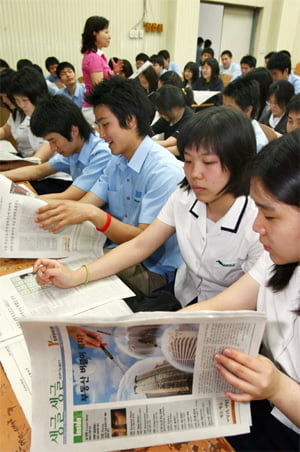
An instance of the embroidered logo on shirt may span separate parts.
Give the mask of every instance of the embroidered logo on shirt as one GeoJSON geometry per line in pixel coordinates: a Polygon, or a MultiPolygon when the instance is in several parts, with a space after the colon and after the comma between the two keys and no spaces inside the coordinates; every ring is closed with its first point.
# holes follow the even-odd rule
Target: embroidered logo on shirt
{"type": "Polygon", "coordinates": [[[216,262],[222,266],[225,267],[233,267],[235,266],[234,262],[233,264],[226,264],[221,261],[222,260],[217,260],[216,262]]]}
{"type": "Polygon", "coordinates": [[[134,199],[134,202],[140,203],[141,202],[142,192],[140,191],[136,191],[134,199]]]}

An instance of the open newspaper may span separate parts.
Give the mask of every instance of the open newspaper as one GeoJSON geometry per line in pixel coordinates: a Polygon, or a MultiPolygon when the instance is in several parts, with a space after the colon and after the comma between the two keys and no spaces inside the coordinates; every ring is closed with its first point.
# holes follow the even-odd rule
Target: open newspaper
{"type": "Polygon", "coordinates": [[[50,258],[65,257],[77,253],[83,253],[85,254],[94,253],[100,256],[103,250],[103,246],[106,239],[105,235],[97,231],[91,222],[86,221],[78,225],[73,225],[67,226],[54,233],[40,228],[35,221],[37,209],[47,203],[40,199],[24,186],[15,184],[10,180],[2,175],[0,175],[0,258],[31,258],[46,257],[50,258]]]}
{"type": "Polygon", "coordinates": [[[257,354],[265,324],[265,314],[250,311],[220,312],[205,311],[194,313],[140,313],[113,320],[61,319],[23,319],[21,324],[31,358],[33,391],[32,452],[61,450],[72,451],[109,451],[237,434],[248,432],[251,423],[249,404],[232,402],[224,394],[224,390],[231,389],[215,368],[214,354],[229,346],[251,354],[257,354]],[[97,346],[91,344],[91,338],[97,335],[98,341],[97,346]]]}

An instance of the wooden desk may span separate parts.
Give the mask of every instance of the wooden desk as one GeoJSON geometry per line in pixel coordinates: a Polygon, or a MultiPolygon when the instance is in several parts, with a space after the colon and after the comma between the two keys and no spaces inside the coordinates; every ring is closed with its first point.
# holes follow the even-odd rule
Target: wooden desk
{"type": "MultiPolygon", "coordinates": [[[[21,407],[6,376],[4,369],[0,362],[0,452],[30,452],[31,430],[21,407]]],[[[186,452],[196,451],[199,452],[235,452],[224,438],[213,438],[211,439],[155,446],[135,449],[127,449],[127,452],[131,451],[140,452],[169,452],[173,451],[186,452]]],[[[0,276],[6,274],[24,269],[33,265],[34,260],[16,259],[0,259],[0,276]]],[[[100,450],[98,446],[94,450],[100,450]]]]}

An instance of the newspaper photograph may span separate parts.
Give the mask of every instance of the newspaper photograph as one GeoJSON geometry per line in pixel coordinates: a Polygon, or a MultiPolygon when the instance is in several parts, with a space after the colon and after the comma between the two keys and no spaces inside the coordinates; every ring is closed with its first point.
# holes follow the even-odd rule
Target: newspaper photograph
{"type": "Polygon", "coordinates": [[[37,209],[46,203],[24,187],[16,184],[8,179],[4,176],[0,174],[0,258],[36,258],[41,257],[56,258],[69,256],[76,253],[83,253],[85,254],[94,253],[99,256],[102,254],[106,236],[95,229],[94,225],[90,222],[86,221],[78,225],[71,225],[63,228],[56,232],[50,232],[39,227],[35,221],[37,209]]]}
{"type": "Polygon", "coordinates": [[[20,321],[31,358],[33,392],[32,451],[65,450],[108,451],[208,438],[246,433],[251,423],[249,404],[232,402],[224,394],[230,387],[216,370],[214,355],[227,347],[232,347],[250,354],[257,355],[265,324],[265,314],[250,311],[220,312],[203,311],[190,313],[140,313],[118,319],[95,322],[87,319],[62,319],[58,321],[46,319],[24,319],[20,321]]]}

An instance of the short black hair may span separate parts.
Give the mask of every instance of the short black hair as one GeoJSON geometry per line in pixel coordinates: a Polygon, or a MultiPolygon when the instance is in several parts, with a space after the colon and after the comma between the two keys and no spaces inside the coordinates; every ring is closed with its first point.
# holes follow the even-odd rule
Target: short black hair
{"type": "Polygon", "coordinates": [[[270,85],[268,95],[269,99],[271,95],[275,95],[276,103],[282,108],[286,109],[288,103],[294,94],[294,87],[289,81],[285,80],[279,80],[274,82],[270,85]]]}
{"type": "Polygon", "coordinates": [[[28,59],[19,59],[17,62],[16,66],[17,70],[18,71],[24,67],[27,67],[32,65],[32,61],[28,59]]]}
{"type": "Polygon", "coordinates": [[[158,55],[162,56],[164,60],[165,59],[170,59],[170,55],[168,50],[160,50],[158,53],[158,55]]]}
{"type": "Polygon", "coordinates": [[[68,68],[72,69],[75,74],[75,67],[70,63],[65,61],[60,63],[59,63],[56,69],[56,74],[58,78],[60,78],[60,74],[64,69],[68,68]]]}
{"type": "Polygon", "coordinates": [[[198,46],[203,44],[204,43],[204,39],[203,38],[199,36],[197,39],[197,44],[198,46]]]}
{"type": "Polygon", "coordinates": [[[204,48],[208,48],[211,47],[212,43],[213,42],[209,39],[206,39],[204,42],[204,48]]]}
{"type": "Polygon", "coordinates": [[[4,60],[2,59],[0,59],[0,67],[3,68],[7,68],[8,70],[9,66],[8,63],[4,60]]]}
{"type": "Polygon", "coordinates": [[[92,132],[92,129],[84,117],[79,107],[71,100],[65,96],[61,95],[57,95],[53,96],[49,96],[38,103],[31,117],[30,126],[32,133],[37,136],[43,137],[51,133],[58,133],[71,142],[71,132],[72,126],[78,127],[80,136],[85,140],[87,140],[92,132]]]}
{"type": "MultiPolygon", "coordinates": [[[[247,116],[241,111],[225,106],[206,108],[201,114],[195,115],[185,123],[177,139],[177,145],[181,158],[184,160],[185,149],[192,148],[199,149],[202,145],[207,151],[218,154],[222,167],[228,169],[230,173],[230,177],[228,182],[221,192],[226,193],[231,193],[237,197],[249,193],[249,181],[248,166],[256,153],[256,140],[251,122],[247,116]]],[[[191,189],[186,178],[181,183],[182,188],[191,189]]]]}
{"type": "Polygon", "coordinates": [[[135,60],[136,61],[140,60],[141,61],[145,61],[143,62],[149,61],[149,56],[147,54],[143,53],[140,53],[136,55],[135,60]]]}
{"type": "Polygon", "coordinates": [[[292,112],[300,112],[300,93],[295,95],[294,95],[290,100],[287,105],[287,113],[292,112]]]}
{"type": "Polygon", "coordinates": [[[246,55],[242,57],[240,61],[240,65],[242,64],[246,64],[250,66],[248,67],[254,68],[256,67],[256,63],[257,61],[255,57],[251,55],[246,55]]]}
{"type": "Polygon", "coordinates": [[[274,53],[277,53],[275,51],[271,51],[267,53],[264,57],[265,60],[271,59],[270,58],[274,53]]]}
{"type": "MultiPolygon", "coordinates": [[[[193,93],[191,89],[187,86],[185,87],[183,81],[177,72],[173,71],[167,71],[160,75],[159,80],[161,82],[162,86],[167,85],[172,85],[178,87],[182,92],[183,93],[186,105],[191,106],[194,102],[193,93]]],[[[158,97],[157,93],[155,93],[154,100],[158,97]]]]}
{"type": "Polygon", "coordinates": [[[165,84],[159,88],[156,94],[155,103],[157,111],[161,114],[169,115],[168,114],[172,108],[177,107],[185,108],[187,104],[183,90],[176,86],[169,84],[165,84]]]}
{"type": "Polygon", "coordinates": [[[267,64],[267,69],[269,70],[276,69],[284,73],[285,69],[288,69],[288,74],[290,74],[291,70],[291,60],[288,54],[284,52],[275,52],[270,58],[267,64]]]}
{"type": "Polygon", "coordinates": [[[224,55],[228,55],[231,59],[232,57],[232,52],[229,50],[224,50],[223,52],[222,50],[221,57],[224,55]]]}
{"type": "Polygon", "coordinates": [[[47,70],[49,71],[50,66],[55,64],[59,64],[59,60],[55,57],[53,56],[49,56],[51,57],[47,57],[45,61],[45,65],[47,70]]]}
{"type": "Polygon", "coordinates": [[[149,86],[149,93],[150,93],[157,90],[158,84],[158,76],[156,72],[153,67],[154,66],[150,66],[146,68],[138,77],[142,76],[141,75],[145,77],[148,82],[149,86]]]}
{"type": "Polygon", "coordinates": [[[48,95],[48,88],[45,80],[42,74],[35,68],[31,66],[25,66],[14,74],[12,81],[11,91],[12,95],[19,95],[28,97],[30,101],[35,106],[40,98],[48,95]]]}
{"type": "Polygon", "coordinates": [[[207,47],[203,49],[202,54],[207,53],[213,58],[214,56],[214,51],[211,47],[207,47]]]}
{"type": "Polygon", "coordinates": [[[152,64],[155,63],[159,64],[163,69],[164,65],[164,61],[162,56],[160,55],[155,54],[150,57],[150,61],[152,64]]]}
{"type": "Polygon", "coordinates": [[[153,112],[152,108],[145,91],[137,80],[133,79],[124,79],[118,76],[114,76],[109,79],[105,79],[100,83],[95,85],[91,93],[85,97],[88,103],[90,103],[94,108],[100,105],[107,106],[117,118],[121,127],[128,128],[128,121],[135,117],[137,122],[137,134],[141,137],[151,134],[150,123],[153,112]]]}
{"type": "Polygon", "coordinates": [[[222,94],[233,99],[240,109],[245,112],[250,105],[252,108],[251,114],[251,118],[254,118],[255,114],[260,102],[260,97],[259,84],[255,80],[251,80],[244,77],[245,78],[238,78],[234,80],[230,83],[222,90],[222,94]]]}
{"type": "Polygon", "coordinates": [[[16,108],[11,111],[11,110],[10,106],[1,100],[1,101],[0,105],[9,110],[12,113],[14,120],[15,118],[18,110],[20,114],[23,121],[24,117],[25,119],[25,115],[23,111],[17,107],[16,103],[11,92],[11,89],[13,77],[16,72],[12,69],[8,68],[0,72],[0,93],[4,93],[8,97],[10,101],[16,108]]]}

